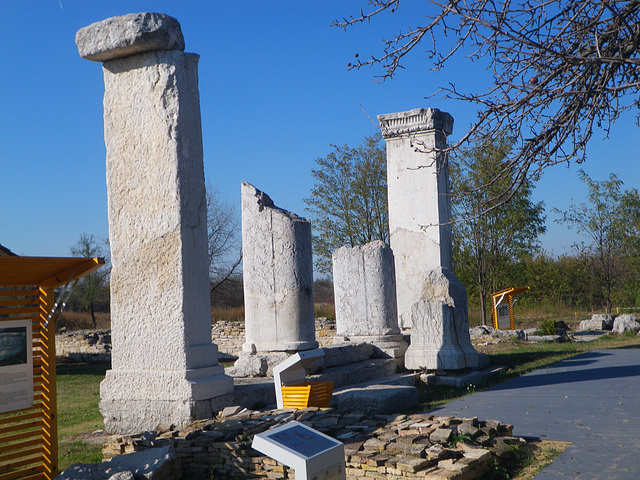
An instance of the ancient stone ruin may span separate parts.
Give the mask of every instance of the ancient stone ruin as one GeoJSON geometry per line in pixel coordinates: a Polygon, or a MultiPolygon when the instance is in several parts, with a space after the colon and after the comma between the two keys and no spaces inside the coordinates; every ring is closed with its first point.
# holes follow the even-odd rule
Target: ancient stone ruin
{"type": "Polygon", "coordinates": [[[336,319],[336,335],[334,343],[365,343],[373,345],[388,357],[397,359],[400,367],[404,365],[404,356],[407,346],[398,326],[394,263],[392,250],[383,241],[376,241],[365,245],[351,248],[344,246],[335,251],[332,256],[336,319]]]}
{"type": "Polygon", "coordinates": [[[416,109],[410,111],[377,116],[387,145],[387,170],[390,240],[395,259],[396,285],[399,323],[402,328],[411,328],[411,342],[405,356],[405,365],[407,369],[454,370],[480,367],[484,360],[470,344],[466,288],[452,272],[451,214],[446,150],[447,144],[446,137],[452,132],[453,118],[448,114],[435,109],[416,109]]]}
{"type": "Polygon", "coordinates": [[[218,363],[216,346],[211,343],[211,333],[206,225],[206,209],[197,68],[199,55],[184,53],[184,41],[178,21],[163,14],[143,13],[110,18],[78,30],[76,41],[80,55],[86,59],[102,62],[105,86],[104,105],[109,231],[112,265],[111,282],[112,368],[102,383],[100,407],[108,432],[125,433],[153,429],[159,424],[184,424],[195,418],[209,418],[225,406],[233,390],[233,383],[218,363]]]}
{"type": "Polygon", "coordinates": [[[235,366],[234,375],[242,376],[253,375],[264,375],[267,369],[285,359],[290,353],[316,348],[313,297],[313,271],[310,221],[275,206],[269,196],[247,183],[242,182],[242,218],[243,272],[245,307],[245,341],[242,354],[235,366]]]}

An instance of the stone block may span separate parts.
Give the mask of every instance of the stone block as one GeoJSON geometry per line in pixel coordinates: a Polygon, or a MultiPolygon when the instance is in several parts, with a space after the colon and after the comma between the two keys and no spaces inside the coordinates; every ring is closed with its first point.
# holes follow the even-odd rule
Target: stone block
{"type": "Polygon", "coordinates": [[[392,413],[399,410],[414,408],[419,404],[417,388],[409,386],[372,385],[364,388],[356,388],[346,389],[332,396],[332,402],[338,409],[343,410],[370,413],[392,413]]]}
{"type": "Polygon", "coordinates": [[[92,24],[79,30],[76,35],[76,42],[80,56],[85,59],[100,62],[150,51],[169,50],[175,50],[184,51],[185,45],[179,22],[174,18],[164,14],[154,13],[138,13],[109,18],[92,24]]]}
{"type": "Polygon", "coordinates": [[[631,314],[623,314],[615,318],[613,325],[612,331],[621,334],[627,332],[636,332],[640,331],[640,323],[636,320],[636,316],[631,314]]]}
{"type": "Polygon", "coordinates": [[[371,344],[363,343],[354,343],[348,342],[346,343],[335,344],[323,347],[324,356],[312,364],[306,371],[311,374],[328,368],[349,365],[367,360],[372,357],[374,348],[371,344]]]}
{"type": "Polygon", "coordinates": [[[394,263],[393,254],[389,246],[380,240],[352,248],[344,246],[334,252],[332,257],[336,315],[336,335],[345,337],[364,336],[398,335],[400,331],[397,322],[397,312],[394,263]]]}
{"type": "Polygon", "coordinates": [[[581,321],[578,327],[578,331],[593,331],[612,330],[614,321],[613,315],[607,314],[594,314],[591,319],[581,321]]]}
{"type": "Polygon", "coordinates": [[[405,365],[407,369],[418,370],[458,370],[466,368],[479,368],[484,361],[471,345],[469,333],[466,289],[450,270],[443,268],[437,268],[430,272],[424,281],[421,300],[414,303],[410,311],[411,327],[411,343],[405,354],[405,365]]]}
{"type": "Polygon", "coordinates": [[[110,479],[114,477],[119,480],[123,480],[128,478],[162,480],[177,480],[182,478],[182,470],[180,464],[180,460],[172,446],[160,447],[133,453],[116,456],[100,464],[84,464],[80,463],[72,465],[54,479],[57,480],[87,480],[110,479]],[[128,472],[132,476],[127,476],[128,472]]]}

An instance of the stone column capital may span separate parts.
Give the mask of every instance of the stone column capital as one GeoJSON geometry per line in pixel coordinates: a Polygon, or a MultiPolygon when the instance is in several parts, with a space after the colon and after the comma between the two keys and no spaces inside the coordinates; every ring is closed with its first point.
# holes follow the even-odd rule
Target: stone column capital
{"type": "Polygon", "coordinates": [[[451,135],[453,128],[453,118],[449,113],[443,112],[437,109],[427,108],[420,108],[402,112],[378,115],[381,131],[384,139],[388,139],[405,135],[421,133],[432,131],[440,131],[446,136],[451,135]]]}

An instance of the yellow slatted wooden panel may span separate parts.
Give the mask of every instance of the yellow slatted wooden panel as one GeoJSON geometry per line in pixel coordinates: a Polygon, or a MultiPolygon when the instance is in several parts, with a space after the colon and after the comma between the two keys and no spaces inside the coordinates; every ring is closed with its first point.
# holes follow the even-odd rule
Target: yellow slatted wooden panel
{"type": "Polygon", "coordinates": [[[43,449],[42,445],[32,448],[25,449],[18,452],[9,453],[0,455],[0,471],[6,467],[7,470],[13,466],[10,464],[5,466],[1,464],[17,458],[24,458],[26,462],[26,460],[32,460],[26,457],[31,457],[42,454],[44,449],[43,449]]]}
{"type": "Polygon", "coordinates": [[[32,320],[34,380],[34,408],[0,414],[0,472],[0,480],[25,479],[52,479],[57,473],[57,423],[54,419],[56,415],[55,361],[54,326],[51,322],[46,330],[42,328],[50,310],[53,306],[53,291],[42,289],[30,289],[24,290],[16,288],[0,290],[0,329],[3,321],[32,320]]]}
{"type": "Polygon", "coordinates": [[[42,468],[40,466],[36,467],[26,468],[11,472],[2,474],[0,474],[0,480],[41,480],[45,478],[42,472],[42,468]]]}
{"type": "Polygon", "coordinates": [[[8,412],[0,415],[0,480],[52,480],[57,474],[58,465],[56,368],[54,322],[49,322],[45,329],[45,324],[54,304],[54,289],[94,271],[104,264],[104,259],[90,259],[38,257],[0,257],[0,329],[3,321],[30,320],[32,324],[33,348],[34,407],[15,412],[8,412]]]}
{"type": "Polygon", "coordinates": [[[10,473],[18,469],[28,466],[32,466],[35,464],[39,464],[39,470],[42,471],[43,455],[39,455],[37,456],[18,461],[14,460],[10,464],[4,465],[0,465],[0,473],[10,473]]]}
{"type": "MultiPolygon", "coordinates": [[[[1,439],[3,443],[11,443],[16,442],[19,440],[35,437],[41,437],[43,433],[42,429],[36,429],[29,431],[5,436],[1,439]]],[[[5,448],[3,445],[3,449],[5,448]]]]}
{"type": "Polygon", "coordinates": [[[333,382],[305,382],[300,384],[285,386],[282,387],[283,402],[283,408],[295,408],[297,409],[309,407],[316,407],[325,408],[330,406],[331,397],[333,389],[333,382]]]}

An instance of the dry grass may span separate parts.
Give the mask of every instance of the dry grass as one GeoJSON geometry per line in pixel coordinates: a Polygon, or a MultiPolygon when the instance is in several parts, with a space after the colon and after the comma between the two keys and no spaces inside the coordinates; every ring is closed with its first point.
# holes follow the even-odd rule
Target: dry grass
{"type": "Polygon", "coordinates": [[[60,318],[57,319],[56,324],[56,331],[64,328],[69,331],[76,330],[101,329],[110,329],[110,313],[98,312],[95,314],[96,318],[96,326],[93,325],[90,313],[88,312],[78,312],[67,310],[65,310],[60,318]]]}
{"type": "Polygon", "coordinates": [[[335,305],[327,303],[315,303],[314,308],[315,318],[322,318],[335,319],[335,305]]]}
{"type": "Polygon", "coordinates": [[[244,307],[212,307],[211,310],[212,324],[221,321],[243,322],[244,320],[245,311],[244,307]]]}
{"type": "MultiPolygon", "coordinates": [[[[577,311],[561,306],[552,307],[548,306],[544,306],[537,308],[524,309],[516,305],[514,308],[514,323],[516,329],[538,328],[544,320],[563,321],[569,325],[576,325],[582,320],[590,318],[593,313],[601,313],[603,312],[577,311]]],[[[469,323],[471,327],[481,325],[480,309],[471,307],[469,310],[469,323]]],[[[490,315],[487,320],[490,325],[492,323],[490,315]]]]}

